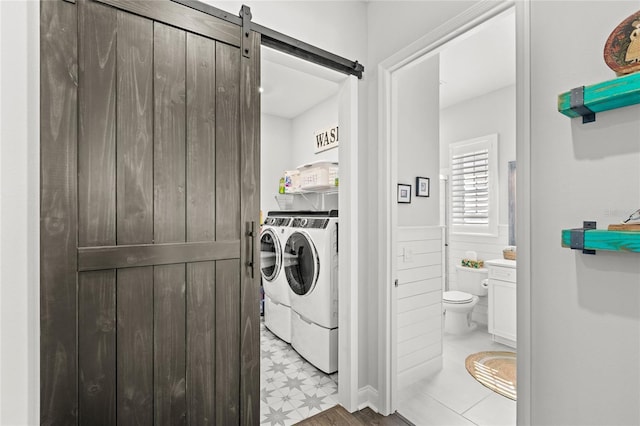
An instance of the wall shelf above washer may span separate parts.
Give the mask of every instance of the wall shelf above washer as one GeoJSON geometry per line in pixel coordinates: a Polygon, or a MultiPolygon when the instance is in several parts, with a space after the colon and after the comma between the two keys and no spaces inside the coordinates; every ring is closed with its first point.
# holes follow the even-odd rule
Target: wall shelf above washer
{"type": "Polygon", "coordinates": [[[588,86],[582,86],[558,95],[558,111],[563,114],[571,118],[583,116],[583,123],[595,121],[595,114],[601,112],[615,109],[640,103],[640,72],[638,72],[588,86]]]}
{"type": "MultiPolygon", "coordinates": [[[[330,187],[325,189],[307,190],[301,190],[294,192],[290,192],[283,194],[278,194],[274,196],[281,210],[289,210],[293,208],[296,196],[302,198],[308,202],[312,209],[318,211],[325,210],[327,205],[326,197],[335,195],[336,197],[339,193],[338,187],[330,187]]],[[[335,201],[338,198],[334,198],[335,201]]]]}

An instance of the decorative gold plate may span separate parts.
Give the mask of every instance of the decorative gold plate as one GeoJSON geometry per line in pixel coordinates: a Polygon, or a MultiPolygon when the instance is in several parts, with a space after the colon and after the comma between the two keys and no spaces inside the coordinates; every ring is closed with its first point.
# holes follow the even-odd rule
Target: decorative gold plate
{"type": "Polygon", "coordinates": [[[632,73],[640,70],[640,10],[625,19],[623,22],[618,25],[610,35],[604,47],[604,59],[607,64],[618,76],[632,73]]]}

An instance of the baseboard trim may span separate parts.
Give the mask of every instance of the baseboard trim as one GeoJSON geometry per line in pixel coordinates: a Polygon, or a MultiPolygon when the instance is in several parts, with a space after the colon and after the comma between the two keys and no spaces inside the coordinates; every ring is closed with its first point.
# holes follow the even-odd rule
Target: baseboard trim
{"type": "Polygon", "coordinates": [[[378,391],[370,385],[368,385],[359,389],[358,394],[358,411],[368,407],[377,413],[379,412],[377,407],[378,403],[378,391]]]}
{"type": "Polygon", "coordinates": [[[513,348],[516,349],[517,345],[516,341],[510,339],[495,335],[492,335],[492,337],[493,341],[513,348]]]}

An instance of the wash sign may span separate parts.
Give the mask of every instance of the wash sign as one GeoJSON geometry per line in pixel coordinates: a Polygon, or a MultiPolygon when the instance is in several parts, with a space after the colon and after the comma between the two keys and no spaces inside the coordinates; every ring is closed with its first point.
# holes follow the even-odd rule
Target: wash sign
{"type": "Polygon", "coordinates": [[[315,153],[322,152],[339,146],[339,128],[336,124],[336,126],[323,130],[319,131],[315,133],[315,153]]]}

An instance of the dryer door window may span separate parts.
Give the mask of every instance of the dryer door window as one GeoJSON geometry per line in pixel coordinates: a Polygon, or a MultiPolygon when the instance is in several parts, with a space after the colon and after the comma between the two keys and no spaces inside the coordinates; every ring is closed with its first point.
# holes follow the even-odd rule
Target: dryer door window
{"type": "Polygon", "coordinates": [[[293,292],[298,295],[305,295],[310,293],[313,289],[317,280],[319,270],[319,266],[317,253],[313,244],[307,235],[299,232],[294,232],[287,241],[284,252],[285,263],[284,261],[285,274],[290,287],[293,292]]]}
{"type": "Polygon", "coordinates": [[[276,278],[281,266],[281,247],[278,238],[270,228],[262,232],[260,242],[260,261],[261,273],[264,279],[269,282],[273,281],[276,278]]]}

